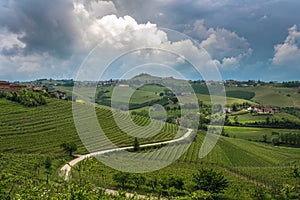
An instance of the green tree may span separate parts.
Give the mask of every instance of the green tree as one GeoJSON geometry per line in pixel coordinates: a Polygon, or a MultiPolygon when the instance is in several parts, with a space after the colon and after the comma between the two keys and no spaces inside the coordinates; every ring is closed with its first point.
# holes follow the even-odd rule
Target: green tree
{"type": "Polygon", "coordinates": [[[292,174],[294,178],[299,178],[300,176],[299,167],[297,167],[296,164],[293,168],[292,166],[292,174]]]}
{"type": "Polygon", "coordinates": [[[239,124],[238,117],[239,116],[234,116],[234,122],[235,124],[239,124]]]}
{"type": "Polygon", "coordinates": [[[157,190],[159,188],[160,184],[160,182],[158,178],[156,177],[158,176],[153,176],[155,177],[152,177],[149,179],[148,180],[146,183],[146,185],[152,188],[152,192],[156,192],[154,191],[157,190]]]}
{"type": "Polygon", "coordinates": [[[234,103],[232,106],[232,110],[235,112],[238,111],[238,104],[234,103]]]}
{"type": "Polygon", "coordinates": [[[267,138],[268,138],[267,134],[265,134],[261,137],[263,137],[262,142],[266,143],[267,142],[267,138]]]}
{"type": "Polygon", "coordinates": [[[52,163],[51,158],[48,156],[47,156],[44,162],[45,168],[46,169],[48,170],[51,169],[52,163]]]}
{"type": "Polygon", "coordinates": [[[145,176],[144,176],[140,174],[135,174],[134,176],[133,174],[132,180],[135,185],[135,188],[138,189],[139,189],[141,185],[145,184],[146,180],[145,176]]]}
{"type": "Polygon", "coordinates": [[[270,117],[267,117],[266,120],[266,124],[269,125],[270,123],[270,117]]]}
{"type": "Polygon", "coordinates": [[[212,200],[214,199],[212,194],[211,193],[200,190],[197,191],[192,193],[192,195],[190,199],[193,200],[212,200]]]}
{"type": "Polygon", "coordinates": [[[124,189],[126,185],[129,181],[131,177],[130,174],[131,173],[123,172],[117,172],[117,173],[113,175],[113,180],[119,184],[120,184],[123,189],[124,189]]]}
{"type": "Polygon", "coordinates": [[[279,138],[279,133],[277,132],[272,132],[272,139],[271,140],[273,145],[279,145],[280,143],[280,139],[279,141],[280,136],[279,138]]]}
{"type": "Polygon", "coordinates": [[[52,162],[51,158],[49,156],[47,157],[46,158],[44,162],[44,166],[46,170],[46,178],[47,176],[46,182],[48,185],[49,181],[49,175],[51,174],[51,170],[52,162]]]}
{"type": "Polygon", "coordinates": [[[137,137],[135,137],[133,145],[133,149],[135,152],[139,151],[140,147],[139,142],[137,137]]]}
{"type": "Polygon", "coordinates": [[[73,152],[77,150],[77,145],[73,142],[65,142],[60,145],[62,148],[63,148],[65,152],[69,153],[69,156],[72,156],[73,152]]]}
{"type": "Polygon", "coordinates": [[[259,200],[263,200],[267,199],[266,192],[266,190],[260,186],[258,185],[257,185],[252,189],[250,189],[249,194],[250,192],[250,196],[252,199],[259,200]]]}
{"type": "Polygon", "coordinates": [[[213,194],[217,194],[222,192],[227,188],[229,183],[228,182],[227,180],[221,172],[217,172],[212,169],[209,169],[201,168],[197,173],[193,175],[193,180],[195,183],[196,184],[195,189],[197,190],[201,190],[209,192],[213,194]]]}
{"type": "Polygon", "coordinates": [[[170,99],[173,103],[174,104],[178,103],[178,100],[176,96],[172,96],[174,97],[170,97],[170,99]]]}
{"type": "Polygon", "coordinates": [[[176,176],[172,176],[170,177],[166,180],[165,185],[168,188],[173,187],[179,190],[182,190],[184,186],[184,181],[182,177],[176,176]]]}

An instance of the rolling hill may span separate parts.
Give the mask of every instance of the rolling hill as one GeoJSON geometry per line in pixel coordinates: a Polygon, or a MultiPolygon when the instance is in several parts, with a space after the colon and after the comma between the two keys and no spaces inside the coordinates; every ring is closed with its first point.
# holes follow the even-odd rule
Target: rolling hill
{"type": "MultiPolygon", "coordinates": [[[[198,131],[197,135],[190,147],[181,157],[178,161],[167,167],[158,171],[145,174],[146,179],[150,180],[154,177],[158,177],[162,180],[166,180],[172,175],[184,176],[184,183],[188,189],[192,176],[201,167],[211,168],[223,172],[230,181],[231,187],[220,196],[229,199],[251,199],[250,189],[253,193],[257,187],[266,192],[273,190],[280,191],[285,184],[293,186],[299,184],[299,180],[294,178],[292,170],[300,165],[300,150],[296,148],[280,147],[274,146],[269,143],[258,142],[262,136],[267,133],[269,142],[274,130],[269,128],[225,127],[224,131],[229,134],[229,138],[221,136],[213,150],[205,157],[201,159],[198,154],[206,133],[202,131],[198,131]]],[[[4,99],[0,99],[0,168],[2,173],[22,176],[40,182],[47,180],[50,173],[53,180],[58,178],[58,169],[72,159],[64,152],[60,145],[65,141],[73,142],[79,147],[75,154],[84,154],[88,153],[77,134],[72,113],[72,102],[47,98],[47,104],[38,107],[28,108],[14,102],[4,99]],[[43,167],[46,157],[50,157],[53,163],[51,173],[43,167]]],[[[140,127],[150,124],[150,119],[137,115],[129,116],[120,111],[114,112],[107,106],[95,105],[88,105],[84,103],[78,103],[82,112],[81,118],[87,120],[84,110],[95,109],[98,120],[107,137],[116,145],[120,147],[133,145],[134,137],[126,134],[115,122],[113,115],[117,115],[121,119],[131,119],[140,127]]],[[[299,101],[294,99],[298,94],[295,89],[269,88],[264,86],[256,88],[245,88],[245,92],[240,92],[241,88],[228,88],[232,97],[227,97],[228,104],[248,102],[250,104],[261,101],[268,105],[272,103],[286,107],[291,106],[290,102],[284,103],[280,102],[286,98],[291,99],[294,103],[299,101]],[[279,97],[274,99],[270,97],[276,93],[279,97]]],[[[80,170],[75,170],[73,181],[78,182],[83,173],[97,186],[118,189],[118,185],[113,179],[113,174],[118,172],[92,159],[78,166],[80,170]]],[[[160,93],[164,92],[164,88],[157,85],[147,85],[137,89],[131,100],[136,103],[141,103],[160,98],[160,93]]],[[[166,123],[158,134],[146,139],[140,138],[138,143],[143,144],[173,139],[178,127],[174,124],[166,123]]],[[[238,116],[241,123],[250,121],[265,120],[265,116],[253,116],[248,114],[238,116]]],[[[274,118],[286,118],[299,121],[298,117],[285,113],[275,113],[274,118]]],[[[209,105],[210,97],[205,94],[197,94],[198,98],[209,105]]],[[[280,133],[299,132],[299,130],[275,129],[280,133]]],[[[171,154],[161,155],[154,159],[161,160],[175,155],[171,154]]],[[[107,97],[111,96],[112,88],[104,87],[107,97]]],[[[129,125],[128,130],[133,133],[140,131],[129,125]]],[[[150,187],[146,186],[141,192],[147,192],[152,191],[150,187]]],[[[156,120],[153,127],[159,127],[162,123],[156,120]]],[[[101,143],[102,148],[110,148],[109,144],[101,143]]],[[[92,139],[92,147],[100,144],[92,139]]],[[[144,134],[150,134],[153,129],[149,128],[144,134]]],[[[132,89],[125,86],[124,91],[132,89]]],[[[155,149],[147,149],[144,151],[155,151],[155,149]]],[[[89,131],[88,125],[85,130],[89,131]]]]}

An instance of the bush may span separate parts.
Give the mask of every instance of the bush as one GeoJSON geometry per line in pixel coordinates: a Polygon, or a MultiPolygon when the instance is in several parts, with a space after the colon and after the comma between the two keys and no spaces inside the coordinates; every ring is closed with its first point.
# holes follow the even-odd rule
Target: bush
{"type": "Polygon", "coordinates": [[[254,92],[244,91],[239,90],[237,91],[226,91],[226,96],[229,97],[237,98],[242,99],[248,100],[252,99],[255,95],[255,93],[254,92]]]}
{"type": "Polygon", "coordinates": [[[65,152],[69,153],[69,156],[72,156],[72,153],[77,150],[77,145],[73,142],[65,142],[60,145],[64,150],[65,152]]]}
{"type": "Polygon", "coordinates": [[[13,101],[17,102],[25,106],[30,107],[35,107],[41,105],[45,105],[46,103],[45,94],[37,92],[34,92],[30,90],[23,89],[18,92],[6,93],[2,93],[0,96],[2,96],[5,94],[7,99],[13,101]]]}
{"type": "Polygon", "coordinates": [[[126,172],[117,172],[117,173],[113,175],[113,180],[119,184],[124,189],[126,185],[130,180],[131,178],[131,174],[126,172]]]}
{"type": "Polygon", "coordinates": [[[192,194],[192,200],[213,200],[213,197],[211,193],[203,191],[204,190],[199,190],[195,192],[192,194]]]}
{"type": "Polygon", "coordinates": [[[201,190],[215,194],[222,193],[228,186],[228,182],[227,180],[221,172],[217,172],[212,169],[207,169],[201,168],[197,173],[193,175],[193,179],[196,184],[195,189],[197,190],[201,190]]]}
{"type": "Polygon", "coordinates": [[[0,98],[6,98],[6,97],[8,93],[4,91],[0,91],[0,98]]]}

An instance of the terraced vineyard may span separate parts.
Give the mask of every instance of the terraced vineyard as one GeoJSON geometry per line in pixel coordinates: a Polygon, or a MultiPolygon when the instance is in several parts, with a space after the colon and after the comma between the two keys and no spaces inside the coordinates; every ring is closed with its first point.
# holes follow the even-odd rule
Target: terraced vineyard
{"type": "MultiPolygon", "coordinates": [[[[2,99],[0,99],[1,114],[0,119],[0,152],[21,153],[42,153],[61,154],[62,150],[60,146],[64,141],[75,142],[78,147],[78,153],[87,153],[86,149],[84,148],[76,131],[72,114],[72,103],[70,102],[52,99],[48,99],[48,103],[47,105],[34,108],[27,108],[19,104],[2,99]]],[[[134,138],[122,132],[117,126],[113,118],[112,113],[109,109],[102,106],[97,106],[96,109],[100,124],[105,132],[106,136],[115,144],[121,146],[125,146],[132,145],[134,138]]],[[[178,128],[174,125],[166,124],[160,133],[153,137],[145,139],[141,139],[140,143],[146,143],[172,139],[178,128]]],[[[149,123],[149,119],[139,116],[135,116],[133,120],[139,125],[145,125],[149,123]]],[[[120,113],[120,118],[124,118],[129,116],[120,113]]]]}
{"type": "MultiPolygon", "coordinates": [[[[47,173],[43,165],[45,159],[48,155],[53,161],[51,175],[57,179],[58,169],[72,159],[65,154],[60,146],[64,141],[75,142],[79,148],[76,153],[83,154],[88,153],[81,141],[77,133],[73,119],[71,102],[53,99],[47,99],[47,105],[31,108],[27,108],[19,104],[0,98],[1,113],[0,118],[0,170],[6,173],[19,174],[29,178],[39,176],[44,182],[47,173]]],[[[274,147],[272,145],[235,138],[221,137],[211,152],[201,160],[198,155],[206,132],[200,131],[192,144],[179,160],[166,168],[152,173],[144,175],[150,180],[155,176],[162,178],[166,178],[173,174],[179,175],[185,178],[187,189],[193,173],[203,166],[213,168],[224,172],[225,176],[231,181],[231,187],[226,191],[225,196],[232,196],[236,195],[241,199],[248,199],[247,189],[255,187],[255,182],[268,187],[280,188],[284,184],[298,184],[300,180],[292,178],[292,166],[300,166],[300,149],[274,147]],[[242,193],[236,194],[237,187],[241,189],[242,193]]],[[[151,124],[150,119],[136,115],[130,116],[122,112],[114,112],[108,107],[96,105],[95,107],[81,104],[79,113],[82,120],[89,120],[86,109],[96,109],[97,120],[108,138],[117,146],[128,146],[133,144],[134,137],[127,134],[119,128],[114,119],[115,114],[121,121],[132,120],[138,125],[145,128],[144,135],[151,134],[154,128],[162,125],[160,121],[155,121],[151,124]]],[[[88,169],[86,179],[90,178],[101,186],[117,187],[116,183],[112,181],[112,176],[116,171],[107,167],[93,159],[92,167],[88,169]],[[104,181],[103,172],[107,173],[104,181]]],[[[165,124],[160,132],[155,136],[139,140],[140,144],[173,139],[178,129],[177,125],[165,124]]],[[[172,158],[178,152],[172,152],[156,155],[155,160],[163,160],[167,157],[172,158]]],[[[124,124],[129,132],[137,134],[138,130],[128,125],[124,124]]],[[[225,129],[237,134],[238,130],[232,130],[239,127],[226,127],[225,129]]],[[[266,130],[253,128],[252,131],[266,132],[266,130]]],[[[91,146],[98,145],[97,140],[93,141],[93,135],[91,146]]],[[[110,145],[101,142],[103,148],[110,145]]],[[[251,130],[245,128],[245,133],[251,130]]],[[[88,125],[85,130],[90,130],[88,125]]],[[[146,190],[151,192],[151,187],[146,190]]],[[[183,147],[176,151],[182,151],[183,147]]],[[[240,134],[244,134],[242,130],[240,134]]]]}
{"type": "Polygon", "coordinates": [[[285,183],[293,184],[298,181],[292,177],[292,166],[300,166],[300,149],[286,148],[282,148],[255,142],[251,142],[240,139],[221,137],[216,145],[208,155],[202,159],[198,158],[198,153],[204,138],[204,133],[198,133],[196,141],[192,144],[188,150],[180,159],[180,161],[192,163],[200,163],[203,165],[208,165],[217,166],[227,170],[237,175],[246,177],[250,180],[254,180],[272,187],[278,187],[285,183]]]}
{"type": "Polygon", "coordinates": [[[213,149],[207,156],[202,159],[198,158],[198,153],[201,146],[204,137],[203,133],[198,133],[196,141],[191,146],[187,152],[181,157],[181,160],[187,162],[193,162],[198,161],[203,163],[216,164],[220,166],[227,167],[268,167],[275,166],[300,165],[300,149],[287,148],[283,148],[275,147],[271,145],[267,145],[262,143],[252,142],[240,139],[221,137],[213,149]]]}

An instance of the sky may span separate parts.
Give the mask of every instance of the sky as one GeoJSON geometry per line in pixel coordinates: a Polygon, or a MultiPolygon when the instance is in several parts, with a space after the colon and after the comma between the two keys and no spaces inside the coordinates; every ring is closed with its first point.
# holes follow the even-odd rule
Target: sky
{"type": "Polygon", "coordinates": [[[98,61],[93,60],[99,68],[107,67],[107,58],[116,57],[111,64],[111,69],[106,71],[105,77],[98,74],[92,77],[108,78],[117,78],[127,72],[139,66],[152,66],[148,63],[155,63],[155,73],[166,77],[169,70],[160,70],[159,66],[168,66],[188,79],[200,79],[199,74],[192,70],[188,64],[191,59],[204,59],[209,65],[218,69],[222,79],[278,81],[299,80],[300,66],[300,1],[296,0],[148,0],[115,0],[111,1],[89,0],[0,0],[0,80],[18,81],[32,80],[43,78],[65,79],[76,78],[84,63],[91,63],[91,56],[98,61]],[[147,51],[142,50],[148,47],[156,49],[147,51]],[[209,58],[203,56],[203,50],[208,54],[209,58]],[[94,53],[98,55],[89,56],[94,53]],[[155,52],[160,49],[160,53],[155,52]]]}

